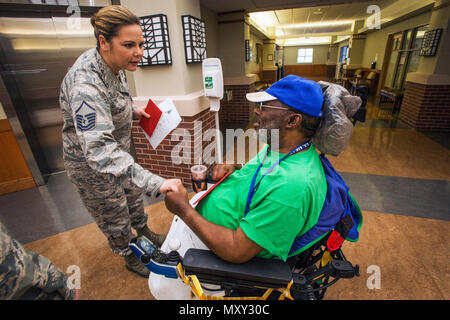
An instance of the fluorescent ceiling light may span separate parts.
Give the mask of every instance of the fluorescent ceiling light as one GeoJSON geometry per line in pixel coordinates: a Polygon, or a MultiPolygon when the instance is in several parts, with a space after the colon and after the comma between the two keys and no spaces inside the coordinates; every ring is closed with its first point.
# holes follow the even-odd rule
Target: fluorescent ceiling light
{"type": "Polygon", "coordinates": [[[264,12],[252,13],[249,14],[249,18],[258,24],[258,25],[266,27],[271,26],[278,25],[278,21],[275,15],[275,11],[268,11],[264,12]]]}
{"type": "Polygon", "coordinates": [[[55,17],[51,19],[16,19],[19,21],[13,21],[9,18],[0,18],[0,33],[13,36],[34,36],[38,37],[55,36],[55,35],[62,36],[66,35],[69,36],[93,36],[93,28],[90,23],[90,18],[67,18],[55,17]]]}
{"type": "Polygon", "coordinates": [[[331,37],[327,36],[329,37],[306,37],[292,38],[275,40],[277,44],[283,46],[292,46],[311,45],[330,44],[331,40],[331,37]]]}
{"type": "Polygon", "coordinates": [[[62,30],[52,31],[37,31],[34,29],[10,29],[6,30],[1,30],[0,33],[7,35],[18,36],[44,36],[44,37],[48,36],[52,37],[68,35],[66,36],[83,36],[81,37],[90,36],[94,36],[93,30],[89,30],[85,31],[86,30],[72,31],[68,30],[60,31],[62,30]]]}
{"type": "Polygon", "coordinates": [[[321,22],[309,23],[299,24],[295,24],[279,26],[277,28],[283,29],[296,28],[320,27],[329,26],[333,26],[351,24],[353,23],[353,20],[343,20],[339,21],[335,21],[321,22]]]}

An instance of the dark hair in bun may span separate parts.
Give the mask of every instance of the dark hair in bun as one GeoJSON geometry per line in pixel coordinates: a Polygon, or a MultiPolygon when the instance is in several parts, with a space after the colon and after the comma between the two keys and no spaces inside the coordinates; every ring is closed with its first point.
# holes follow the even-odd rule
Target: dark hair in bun
{"type": "Polygon", "coordinates": [[[94,34],[97,41],[97,49],[99,46],[99,35],[103,35],[108,42],[110,41],[112,37],[117,36],[118,31],[121,26],[136,24],[140,26],[140,22],[138,17],[128,9],[120,5],[111,5],[101,9],[91,17],[90,22],[94,29],[94,34]]]}

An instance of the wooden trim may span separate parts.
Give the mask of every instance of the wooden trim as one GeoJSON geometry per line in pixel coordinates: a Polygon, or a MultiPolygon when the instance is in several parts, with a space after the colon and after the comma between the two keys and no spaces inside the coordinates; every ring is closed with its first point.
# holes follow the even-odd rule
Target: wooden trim
{"type": "Polygon", "coordinates": [[[2,152],[0,156],[0,194],[4,194],[34,187],[36,186],[29,169],[25,161],[8,120],[3,118],[0,122],[0,148],[2,152]]]}
{"type": "Polygon", "coordinates": [[[6,194],[31,188],[36,187],[36,185],[32,177],[28,177],[24,178],[3,182],[0,182],[0,195],[6,194]]]}
{"type": "Polygon", "coordinates": [[[0,122],[0,132],[12,131],[12,129],[10,125],[8,120],[6,119],[1,119],[0,122]]]}
{"type": "Polygon", "coordinates": [[[285,68],[285,75],[292,74],[300,76],[313,76],[315,77],[322,76],[326,77],[327,73],[327,65],[325,64],[296,64],[294,65],[286,65],[285,68]]]}
{"type": "Polygon", "coordinates": [[[381,74],[379,84],[377,90],[377,96],[379,93],[379,91],[385,87],[385,82],[387,74],[387,71],[389,64],[390,57],[392,52],[392,48],[393,44],[394,34],[390,34],[389,33],[385,51],[385,55],[383,59],[382,73],[381,74]]]}

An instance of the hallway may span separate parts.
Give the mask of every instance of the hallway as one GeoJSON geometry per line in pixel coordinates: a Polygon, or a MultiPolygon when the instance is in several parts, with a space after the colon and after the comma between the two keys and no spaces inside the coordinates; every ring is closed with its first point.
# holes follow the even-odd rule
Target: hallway
{"type": "MultiPolygon", "coordinates": [[[[368,120],[364,123],[357,123],[348,149],[338,157],[328,157],[336,169],[341,173],[362,210],[364,219],[358,243],[344,243],[344,254],[354,264],[359,264],[361,276],[350,280],[341,280],[327,291],[325,299],[450,299],[450,280],[448,235],[450,231],[450,160],[450,152],[448,148],[448,134],[425,134],[409,128],[394,119],[379,119],[377,107],[368,103],[368,120]],[[373,266],[378,266],[381,273],[381,289],[368,289],[373,266]]],[[[82,205],[78,196],[63,172],[52,176],[45,186],[0,196],[0,219],[10,231],[11,235],[23,243],[27,249],[44,255],[63,271],[67,271],[69,266],[76,265],[81,269],[81,299],[153,299],[148,289],[147,280],[127,271],[121,258],[111,252],[104,237],[82,205]]],[[[149,216],[149,225],[155,232],[168,233],[172,217],[162,202],[152,204],[146,201],[146,211],[149,216]]]]}

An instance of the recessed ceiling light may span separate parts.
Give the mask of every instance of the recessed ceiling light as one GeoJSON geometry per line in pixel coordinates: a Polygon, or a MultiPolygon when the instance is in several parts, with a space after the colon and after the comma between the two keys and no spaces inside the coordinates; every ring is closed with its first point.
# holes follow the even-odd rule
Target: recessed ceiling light
{"type": "Polygon", "coordinates": [[[354,22],[351,20],[344,20],[340,21],[333,21],[323,22],[309,23],[299,24],[283,25],[276,28],[281,28],[285,29],[292,28],[312,27],[332,26],[351,24],[354,22]]]}

